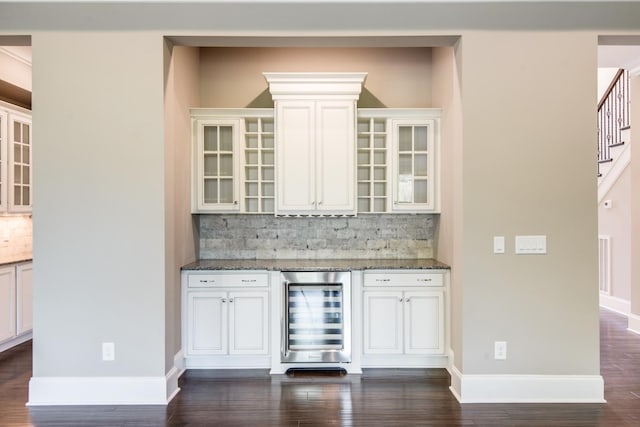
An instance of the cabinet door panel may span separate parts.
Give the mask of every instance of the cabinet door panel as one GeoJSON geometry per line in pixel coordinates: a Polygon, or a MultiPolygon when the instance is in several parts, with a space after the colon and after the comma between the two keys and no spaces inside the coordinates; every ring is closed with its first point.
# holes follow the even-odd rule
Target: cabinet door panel
{"type": "Polygon", "coordinates": [[[444,326],[442,321],[443,315],[443,292],[406,291],[405,296],[405,354],[435,354],[444,352],[444,326]]]}
{"type": "Polygon", "coordinates": [[[229,295],[229,307],[230,311],[229,324],[229,354],[268,354],[268,292],[231,292],[229,295]]]}
{"type": "Polygon", "coordinates": [[[205,355],[226,354],[227,350],[227,302],[226,293],[222,292],[193,292],[188,295],[188,302],[187,349],[188,355],[205,355]]]}
{"type": "Polygon", "coordinates": [[[16,321],[15,308],[16,304],[15,295],[15,271],[14,267],[0,269],[0,342],[13,338],[16,334],[16,321]]]}
{"type": "Polygon", "coordinates": [[[17,334],[19,335],[32,330],[33,326],[32,293],[32,264],[23,264],[17,266],[17,279],[16,283],[17,299],[17,334]]]}
{"type": "Polygon", "coordinates": [[[8,199],[10,212],[24,212],[31,211],[31,178],[32,172],[31,163],[31,119],[28,117],[10,113],[9,116],[10,123],[9,128],[9,141],[11,148],[9,148],[10,162],[11,164],[8,169],[10,182],[8,199]]]}
{"type": "Polygon", "coordinates": [[[193,212],[214,212],[235,211],[239,210],[239,180],[240,176],[239,163],[239,137],[240,121],[236,119],[195,119],[194,124],[194,140],[193,203],[193,212]]]}
{"type": "Polygon", "coordinates": [[[318,101],[316,109],[316,149],[317,185],[316,192],[319,211],[328,211],[348,214],[355,213],[355,118],[355,107],[353,102],[347,101],[336,102],[324,101],[318,101]]]}
{"type": "Polygon", "coordinates": [[[371,354],[397,354],[402,353],[403,345],[402,322],[403,322],[402,307],[402,292],[380,291],[366,291],[364,295],[364,352],[371,354]]]}
{"type": "Polygon", "coordinates": [[[277,104],[277,165],[278,169],[277,182],[278,189],[277,198],[277,213],[284,213],[311,210],[315,208],[315,193],[314,130],[315,126],[314,103],[310,101],[288,101],[277,104]]]}

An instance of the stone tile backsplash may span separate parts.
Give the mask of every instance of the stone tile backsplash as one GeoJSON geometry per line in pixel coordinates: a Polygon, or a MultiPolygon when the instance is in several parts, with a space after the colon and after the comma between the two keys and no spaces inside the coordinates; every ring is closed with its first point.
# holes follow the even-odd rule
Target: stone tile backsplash
{"type": "Polygon", "coordinates": [[[433,258],[437,228],[438,215],[386,214],[368,214],[355,217],[275,217],[271,215],[233,215],[199,215],[199,243],[200,259],[338,259],[342,258],[361,259],[396,259],[433,258]]]}
{"type": "Polygon", "coordinates": [[[9,263],[32,258],[32,242],[33,238],[32,225],[32,220],[29,214],[24,216],[0,216],[0,263],[9,263]]]}

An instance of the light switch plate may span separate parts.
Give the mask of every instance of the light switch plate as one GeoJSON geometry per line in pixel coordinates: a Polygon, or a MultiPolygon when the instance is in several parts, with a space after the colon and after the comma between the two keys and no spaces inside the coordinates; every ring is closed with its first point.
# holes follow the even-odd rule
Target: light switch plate
{"type": "Polygon", "coordinates": [[[493,250],[494,254],[504,254],[505,252],[505,240],[504,236],[494,236],[494,245],[493,250]]]}
{"type": "Polygon", "coordinates": [[[546,235],[526,235],[524,236],[515,236],[515,254],[547,254],[546,235]]]}

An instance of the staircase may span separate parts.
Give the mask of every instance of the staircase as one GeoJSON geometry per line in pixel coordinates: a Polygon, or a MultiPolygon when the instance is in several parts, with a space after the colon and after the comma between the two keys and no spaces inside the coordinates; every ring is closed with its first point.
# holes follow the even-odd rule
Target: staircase
{"type": "Polygon", "coordinates": [[[631,139],[630,118],[630,105],[629,74],[627,70],[620,69],[602,98],[598,105],[598,196],[599,202],[613,185],[630,161],[630,143],[631,139]]]}

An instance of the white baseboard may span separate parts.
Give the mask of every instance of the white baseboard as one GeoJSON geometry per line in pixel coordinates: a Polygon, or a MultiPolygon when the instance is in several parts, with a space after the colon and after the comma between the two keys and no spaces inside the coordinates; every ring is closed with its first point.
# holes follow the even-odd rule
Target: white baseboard
{"type": "Polygon", "coordinates": [[[1,344],[0,345],[0,352],[2,352],[23,343],[31,339],[32,339],[32,332],[29,332],[22,335],[16,337],[10,340],[6,341],[1,344]]]}
{"type": "Polygon", "coordinates": [[[460,403],[605,403],[603,378],[598,375],[463,375],[453,365],[450,370],[452,376],[450,389],[452,393],[460,403]]]}
{"type": "Polygon", "coordinates": [[[271,367],[271,356],[233,355],[205,356],[199,355],[197,356],[189,356],[183,358],[183,367],[186,369],[258,369],[271,367]]]}
{"type": "Polygon", "coordinates": [[[174,357],[174,366],[175,368],[178,372],[178,377],[180,377],[185,371],[185,359],[184,354],[182,349],[178,351],[174,357]]]}
{"type": "Polygon", "coordinates": [[[361,367],[364,368],[446,368],[449,364],[449,358],[445,355],[402,355],[366,354],[361,357],[361,367]]]}
{"type": "MultiPolygon", "coordinates": [[[[184,370],[175,364],[164,377],[32,377],[29,383],[29,400],[26,406],[65,405],[167,405],[179,392],[178,379],[184,370]]],[[[184,359],[180,351],[174,358],[174,363],[184,359]]]]}
{"type": "Polygon", "coordinates": [[[630,314],[630,301],[609,295],[604,294],[600,294],[599,301],[599,305],[604,308],[618,313],[627,316],[630,314]]]}
{"type": "Polygon", "coordinates": [[[640,334],[640,316],[630,313],[628,315],[628,330],[635,333],[640,334]]]}

